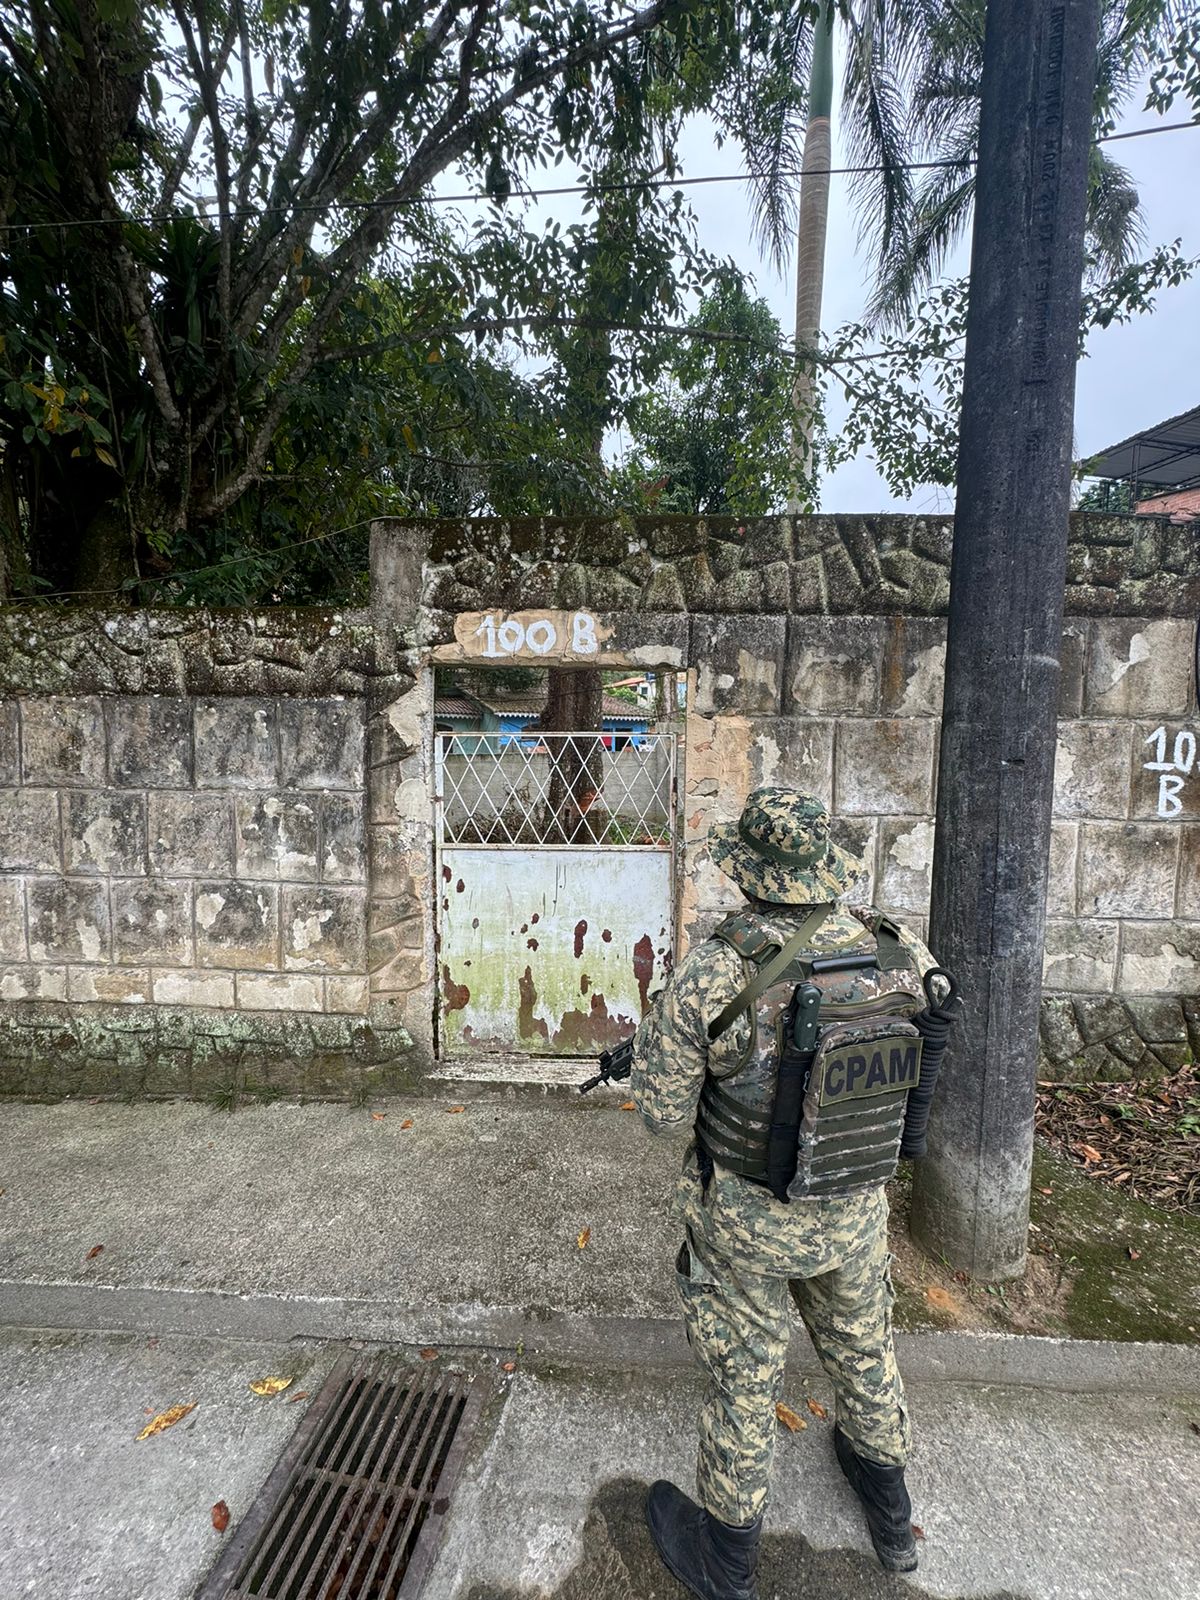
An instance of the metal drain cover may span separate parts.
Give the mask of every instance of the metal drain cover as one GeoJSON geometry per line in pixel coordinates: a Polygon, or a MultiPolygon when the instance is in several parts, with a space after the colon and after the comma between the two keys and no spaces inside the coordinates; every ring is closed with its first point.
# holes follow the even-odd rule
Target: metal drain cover
{"type": "Polygon", "coordinates": [[[415,1600],[435,1555],[441,1525],[483,1397],[476,1385],[460,1376],[415,1371],[394,1356],[359,1358],[341,1356],[196,1600],[415,1600]]]}

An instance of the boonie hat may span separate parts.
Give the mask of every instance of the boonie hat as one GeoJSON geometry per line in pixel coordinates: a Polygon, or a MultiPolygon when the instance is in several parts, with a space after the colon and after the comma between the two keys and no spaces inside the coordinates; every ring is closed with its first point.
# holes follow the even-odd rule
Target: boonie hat
{"type": "Polygon", "coordinates": [[[749,795],[738,822],[718,825],[709,832],[708,843],[711,859],[749,895],[768,902],[783,904],[806,904],[839,898],[852,888],[864,871],[863,863],[831,840],[829,813],[821,800],[788,787],[762,787],[749,795]]]}

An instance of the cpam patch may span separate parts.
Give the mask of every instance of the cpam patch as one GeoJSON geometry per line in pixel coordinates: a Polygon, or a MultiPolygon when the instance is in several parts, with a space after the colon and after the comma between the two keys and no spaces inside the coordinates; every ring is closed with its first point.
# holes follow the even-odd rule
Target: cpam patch
{"type": "Polygon", "coordinates": [[[897,1093],[914,1088],[919,1080],[922,1040],[909,1035],[886,1037],[858,1045],[848,1045],[831,1053],[825,1058],[820,1099],[822,1105],[889,1093],[897,1093]]]}

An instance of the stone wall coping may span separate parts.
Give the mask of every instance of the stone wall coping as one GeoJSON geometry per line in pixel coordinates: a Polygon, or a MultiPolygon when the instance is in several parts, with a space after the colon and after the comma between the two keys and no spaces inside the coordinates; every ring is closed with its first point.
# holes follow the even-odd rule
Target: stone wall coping
{"type": "MultiPolygon", "coordinates": [[[[414,569],[422,567],[421,609],[431,615],[506,608],[584,606],[607,613],[665,612],[730,615],[940,616],[947,611],[953,518],[897,513],[839,515],[695,518],[686,516],[436,519],[382,519],[372,525],[372,604],[377,616],[411,616],[414,569]]],[[[1066,608],[1067,616],[1196,617],[1200,612],[1200,523],[1180,525],[1165,517],[1110,516],[1086,512],[1072,514],[1068,554],[1066,608]]]]}

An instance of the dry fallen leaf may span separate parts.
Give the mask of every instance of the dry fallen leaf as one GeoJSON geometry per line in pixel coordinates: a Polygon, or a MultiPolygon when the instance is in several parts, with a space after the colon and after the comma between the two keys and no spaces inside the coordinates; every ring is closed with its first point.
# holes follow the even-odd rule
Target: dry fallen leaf
{"type": "Polygon", "coordinates": [[[406,1130],[414,1126],[414,1122],[412,1118],[407,1118],[400,1123],[401,1131],[406,1130]]]}
{"type": "Polygon", "coordinates": [[[385,1120],[387,1113],[376,1111],[370,1113],[372,1120],[378,1121],[385,1120]]]}
{"type": "Polygon", "coordinates": [[[465,1112],[465,1105],[456,1105],[448,1108],[448,1114],[456,1114],[465,1112]]]}
{"type": "Polygon", "coordinates": [[[85,1259],[91,1260],[97,1257],[105,1248],[103,1244],[96,1244],[88,1251],[85,1259]]]}
{"type": "Polygon", "coordinates": [[[1091,1145],[1081,1143],[1076,1147],[1087,1165],[1100,1162],[1102,1159],[1101,1153],[1091,1145]]]}
{"type": "Polygon", "coordinates": [[[506,1373],[511,1373],[515,1371],[517,1365],[516,1361],[510,1361],[503,1363],[502,1370],[506,1373]]]}
{"type": "Polygon", "coordinates": [[[925,1533],[923,1527],[914,1523],[910,1525],[915,1539],[923,1541],[925,1538],[925,1533]]]}
{"type": "Polygon", "coordinates": [[[420,1350],[419,1354],[421,1359],[427,1361],[431,1361],[438,1358],[440,1352],[435,1348],[427,1347],[420,1350]]]}
{"type": "Polygon", "coordinates": [[[585,1228],[577,1235],[577,1245],[580,1250],[585,1249],[589,1242],[591,1237],[591,1231],[590,1226],[585,1228]]]}
{"type": "Polygon", "coordinates": [[[197,1402],[178,1404],[155,1416],[151,1422],[147,1424],[137,1436],[138,1441],[158,1434],[173,1426],[184,1418],[196,1408],[197,1402]]]}
{"type": "Polygon", "coordinates": [[[215,1503],[211,1510],[212,1527],[219,1533],[225,1533],[230,1520],[230,1512],[227,1503],[222,1499],[215,1503]]]}
{"type": "Polygon", "coordinates": [[[289,1398],[288,1404],[295,1404],[309,1397],[311,1391],[299,1391],[289,1398]]]}
{"type": "Polygon", "coordinates": [[[776,1416],[779,1423],[792,1432],[804,1431],[807,1427],[807,1422],[783,1402],[776,1402],[776,1416]]]}
{"type": "Polygon", "coordinates": [[[956,1304],[953,1296],[946,1290],[936,1285],[931,1285],[925,1289],[925,1297],[930,1304],[939,1309],[951,1311],[956,1310],[956,1304]]]}
{"type": "Polygon", "coordinates": [[[825,1420],[828,1415],[827,1409],[818,1401],[810,1397],[806,1402],[809,1412],[818,1419],[825,1420]]]}
{"type": "Polygon", "coordinates": [[[1135,1261],[1139,1260],[1141,1256],[1141,1251],[1131,1247],[1127,1247],[1127,1253],[1130,1260],[1135,1261]]]}
{"type": "Polygon", "coordinates": [[[619,1109],[623,1111],[631,1111],[636,1109],[635,1103],[632,1099],[621,1104],[619,1109]]]}
{"type": "Polygon", "coordinates": [[[269,1376],[262,1379],[249,1382],[249,1387],[255,1394],[264,1397],[272,1397],[282,1392],[294,1382],[294,1377],[269,1376]]]}
{"type": "Polygon", "coordinates": [[[1054,1192],[1052,1187],[1041,1187],[1038,1192],[1046,1196],[1051,1196],[1054,1192]]]}

